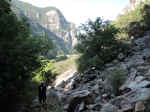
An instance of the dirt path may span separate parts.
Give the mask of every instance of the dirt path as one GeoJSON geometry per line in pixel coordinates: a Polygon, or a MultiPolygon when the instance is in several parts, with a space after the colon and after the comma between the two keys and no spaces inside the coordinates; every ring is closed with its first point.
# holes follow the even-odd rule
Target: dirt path
{"type": "Polygon", "coordinates": [[[56,77],[55,86],[56,87],[64,81],[66,81],[70,78],[74,76],[74,73],[77,71],[75,71],[71,69],[62,74],[56,77]]]}

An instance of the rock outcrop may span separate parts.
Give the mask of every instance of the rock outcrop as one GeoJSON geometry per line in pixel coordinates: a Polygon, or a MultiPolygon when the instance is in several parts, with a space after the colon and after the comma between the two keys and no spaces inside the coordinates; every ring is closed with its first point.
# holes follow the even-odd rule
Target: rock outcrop
{"type": "Polygon", "coordinates": [[[56,35],[57,36],[62,39],[63,39],[66,44],[69,45],[66,47],[70,48],[72,47],[75,39],[75,25],[72,23],[67,22],[67,21],[60,11],[59,10],[55,8],[51,9],[51,8],[52,7],[48,8],[45,11],[45,15],[46,21],[43,25],[42,23],[43,27],[44,27],[49,30],[55,33],[56,35]]]}

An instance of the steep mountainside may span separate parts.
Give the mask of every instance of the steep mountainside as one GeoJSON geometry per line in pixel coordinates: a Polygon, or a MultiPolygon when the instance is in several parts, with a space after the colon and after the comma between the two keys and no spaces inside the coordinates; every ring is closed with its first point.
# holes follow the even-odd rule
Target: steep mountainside
{"type": "Polygon", "coordinates": [[[29,19],[32,30],[33,28],[33,33],[42,35],[44,31],[45,32],[46,32],[50,38],[54,40],[55,45],[57,45],[57,51],[67,53],[69,53],[76,40],[75,37],[75,33],[76,31],[75,26],[73,23],[69,23],[65,18],[61,12],[56,8],[54,7],[50,7],[42,8],[36,7],[30,4],[22,2],[17,0],[13,0],[12,3],[12,7],[13,9],[17,14],[18,15],[22,17],[26,17],[29,19]]]}

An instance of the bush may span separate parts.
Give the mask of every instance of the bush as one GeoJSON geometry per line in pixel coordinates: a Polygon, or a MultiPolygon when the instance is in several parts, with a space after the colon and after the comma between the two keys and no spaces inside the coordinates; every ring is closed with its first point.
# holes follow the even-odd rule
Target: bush
{"type": "Polygon", "coordinates": [[[0,103],[1,107],[7,111],[15,112],[21,107],[17,105],[26,102],[26,100],[23,100],[29,92],[31,81],[32,76],[34,71],[39,68],[41,67],[41,63],[38,57],[39,57],[40,54],[46,54],[48,50],[45,50],[45,48],[49,48],[47,43],[44,43],[47,41],[42,41],[37,38],[33,37],[30,29],[27,20],[23,19],[23,20],[18,19],[16,15],[12,12],[10,8],[10,4],[7,1],[9,0],[1,0],[0,3],[0,32],[0,84],[0,103]]]}
{"type": "Polygon", "coordinates": [[[108,81],[112,87],[112,91],[114,95],[119,95],[119,89],[124,82],[125,82],[127,71],[120,68],[120,66],[118,66],[115,68],[116,69],[108,73],[108,81]]]}
{"type": "Polygon", "coordinates": [[[114,23],[115,25],[120,31],[118,35],[118,37],[119,39],[130,40],[131,36],[134,36],[136,38],[143,36],[144,32],[148,30],[150,30],[150,18],[149,20],[150,16],[150,1],[145,1],[144,3],[142,2],[137,6],[135,10],[130,10],[132,11],[127,12],[124,14],[119,16],[118,18],[114,23]]]}
{"type": "Polygon", "coordinates": [[[84,24],[80,27],[79,32],[77,37],[78,41],[78,43],[75,48],[76,48],[78,52],[83,53],[77,61],[78,69],[79,72],[85,72],[83,71],[89,68],[89,67],[94,66],[98,69],[103,69],[104,65],[105,64],[112,61],[112,60],[116,58],[119,53],[122,52],[127,51],[127,44],[126,44],[121,41],[116,40],[115,36],[118,31],[111,23],[107,21],[103,21],[101,18],[97,18],[96,21],[90,21],[86,24],[84,24]]]}
{"type": "Polygon", "coordinates": [[[52,60],[50,61],[45,58],[42,56],[40,57],[41,63],[41,68],[40,68],[34,72],[34,77],[32,78],[33,82],[39,83],[42,79],[44,81],[48,84],[46,85],[52,84],[52,83],[54,80],[56,76],[56,71],[54,67],[54,61],[52,60]]]}

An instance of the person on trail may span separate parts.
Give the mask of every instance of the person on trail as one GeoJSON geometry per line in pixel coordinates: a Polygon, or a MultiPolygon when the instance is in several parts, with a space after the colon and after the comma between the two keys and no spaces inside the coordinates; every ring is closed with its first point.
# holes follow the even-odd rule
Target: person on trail
{"type": "Polygon", "coordinates": [[[47,90],[46,86],[43,81],[42,81],[39,86],[38,88],[39,92],[39,100],[40,104],[46,104],[46,90],[47,90]]]}

